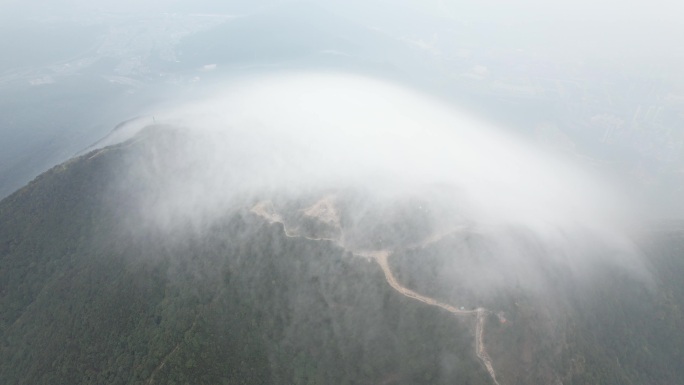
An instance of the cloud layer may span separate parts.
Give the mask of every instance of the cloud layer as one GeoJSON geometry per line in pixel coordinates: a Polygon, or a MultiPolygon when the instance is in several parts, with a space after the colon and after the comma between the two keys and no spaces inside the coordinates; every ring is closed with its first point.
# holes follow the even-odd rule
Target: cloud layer
{"type": "Polygon", "coordinates": [[[558,156],[543,151],[489,123],[434,98],[397,85],[354,75],[322,73],[278,73],[230,81],[213,95],[155,113],[156,121],[168,127],[157,130],[175,132],[169,139],[135,142],[147,147],[122,183],[137,184],[140,191],[135,211],[140,223],[167,229],[184,222],[203,226],[233,209],[280,196],[296,197],[331,191],[354,191],[358,207],[346,207],[352,214],[364,219],[374,210],[372,202],[381,202],[385,213],[394,201],[404,206],[414,198],[429,205],[437,222],[454,226],[467,224],[490,229],[485,233],[498,260],[489,263],[513,271],[516,265],[529,272],[535,269],[539,256],[526,258],[524,248],[537,241],[536,250],[568,266],[571,271],[589,271],[596,263],[609,262],[634,267],[638,265],[631,241],[624,230],[629,211],[620,196],[590,174],[558,156]],[[525,237],[512,236],[511,229],[525,229],[525,237]]]}

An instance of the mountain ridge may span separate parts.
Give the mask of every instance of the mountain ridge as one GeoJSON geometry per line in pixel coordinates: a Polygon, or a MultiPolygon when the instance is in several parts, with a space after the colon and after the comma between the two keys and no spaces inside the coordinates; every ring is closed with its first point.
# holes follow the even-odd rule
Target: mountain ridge
{"type": "MultiPolygon", "coordinates": [[[[140,209],[134,199],[153,180],[125,186],[115,182],[150,151],[174,148],[163,127],[153,127],[124,143],[91,152],[49,170],[0,203],[0,383],[132,383],[452,383],[491,384],[492,380],[475,355],[474,324],[455,320],[441,310],[407,297],[392,288],[383,269],[330,243],[287,237],[284,226],[267,222],[250,211],[254,205],[241,206],[198,225],[189,222],[177,227],[132,226],[131,210],[140,209]],[[172,147],[151,146],[160,139],[172,147]]],[[[495,290],[449,279],[457,268],[466,278],[473,267],[491,260],[492,244],[485,233],[470,230],[434,241],[425,247],[404,250],[393,255],[388,266],[399,285],[424,295],[502,311],[505,322],[493,314],[485,318],[483,339],[501,384],[552,383],[575,384],[593,383],[666,384],[681,380],[682,337],[684,288],[679,279],[683,266],[684,235],[679,231],[650,233],[641,244],[655,277],[651,288],[626,273],[608,266],[598,269],[599,281],[580,282],[540,255],[546,275],[557,284],[543,296],[518,284],[495,290]]],[[[412,241],[392,240],[393,227],[420,224],[427,235],[439,233],[413,209],[400,209],[376,222],[342,213],[326,190],[306,197],[276,196],[287,208],[299,212],[299,220],[325,218],[329,224],[363,225],[357,235],[385,234],[385,242],[410,245],[412,241]]],[[[522,232],[515,237],[534,254],[536,240],[522,232]]],[[[330,229],[302,224],[301,230],[326,233],[330,229]]],[[[162,162],[156,166],[169,172],[180,165],[162,162]]],[[[359,245],[374,245],[372,239],[355,241],[359,245]]]]}

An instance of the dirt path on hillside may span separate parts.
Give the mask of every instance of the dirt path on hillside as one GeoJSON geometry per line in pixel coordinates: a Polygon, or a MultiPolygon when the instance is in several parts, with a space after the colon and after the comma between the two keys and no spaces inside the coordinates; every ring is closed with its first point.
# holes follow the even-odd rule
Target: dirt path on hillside
{"type": "Polygon", "coordinates": [[[472,310],[462,310],[450,305],[420,294],[401,285],[393,274],[388,263],[388,259],[391,253],[385,250],[380,251],[360,252],[354,253],[355,255],[375,260],[381,268],[389,285],[398,292],[405,296],[422,302],[427,304],[441,308],[453,314],[461,316],[476,316],[475,345],[476,355],[480,359],[490,375],[495,384],[499,385],[491,359],[486,351],[484,343],[484,325],[489,311],[483,308],[479,308],[472,310]]]}
{"type": "Polygon", "coordinates": [[[384,250],[379,251],[365,252],[356,252],[355,255],[372,259],[376,261],[381,268],[389,285],[397,291],[405,296],[425,303],[430,305],[439,307],[451,313],[459,315],[476,315],[479,310],[461,310],[451,305],[438,301],[434,299],[417,293],[401,285],[393,274],[388,263],[388,257],[392,254],[388,251],[384,250]]]}
{"type": "MultiPolygon", "coordinates": [[[[339,239],[315,238],[300,236],[285,224],[281,215],[277,213],[271,202],[265,201],[257,204],[250,210],[255,214],[265,219],[270,223],[278,223],[283,226],[283,231],[287,237],[300,237],[315,241],[325,240],[330,241],[356,256],[362,257],[373,260],[380,266],[387,282],[394,290],[405,296],[422,302],[429,305],[438,307],[457,316],[475,316],[475,353],[486,369],[495,385],[499,385],[491,359],[486,351],[484,340],[484,329],[487,316],[491,311],[481,307],[471,310],[460,309],[456,307],[439,301],[433,298],[422,295],[400,284],[394,275],[389,265],[388,260],[392,253],[388,250],[362,251],[351,250],[339,239]]],[[[309,208],[303,212],[308,216],[318,216],[311,214],[318,211],[324,213],[323,223],[340,223],[329,196],[322,201],[309,208]]],[[[431,237],[420,243],[408,248],[415,248],[422,247],[435,242],[455,232],[464,231],[464,227],[459,227],[431,237]]]]}

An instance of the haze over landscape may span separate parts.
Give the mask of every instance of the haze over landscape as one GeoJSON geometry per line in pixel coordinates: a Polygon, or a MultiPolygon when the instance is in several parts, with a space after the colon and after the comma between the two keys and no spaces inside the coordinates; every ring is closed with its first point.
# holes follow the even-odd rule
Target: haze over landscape
{"type": "Polygon", "coordinates": [[[668,0],[627,5],[609,1],[550,4],[529,0],[516,3],[426,1],[261,1],[35,2],[1,1],[0,120],[0,334],[0,383],[257,383],[670,384],[684,381],[684,286],[679,278],[684,271],[684,86],[684,32],[676,19],[683,7],[668,0]]]}

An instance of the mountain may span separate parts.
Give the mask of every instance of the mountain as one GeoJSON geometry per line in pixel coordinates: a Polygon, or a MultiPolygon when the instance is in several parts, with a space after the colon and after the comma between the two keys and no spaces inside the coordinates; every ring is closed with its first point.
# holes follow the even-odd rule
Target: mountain
{"type": "MultiPolygon", "coordinates": [[[[0,202],[0,384],[68,383],[149,384],[157,383],[256,384],[268,383],[479,384],[672,384],[684,381],[684,282],[684,230],[676,223],[643,226],[637,241],[649,273],[642,276],[610,264],[591,264],[591,272],[576,276],[567,261],[547,258],[553,247],[522,227],[493,227],[446,211],[443,201],[417,193],[392,198],[343,187],[299,190],[266,190],[250,195],[238,187],[212,192],[230,197],[232,203],[197,217],[193,207],[187,212],[163,210],[169,185],[186,195],[194,193],[187,177],[193,166],[178,155],[193,144],[184,130],[154,125],[126,142],[93,151],[53,168],[0,202]],[[497,267],[500,248],[492,234],[505,236],[507,246],[522,250],[539,275],[518,275],[512,266],[497,267]]],[[[445,202],[454,197],[451,191],[442,191],[445,202]]]]}

